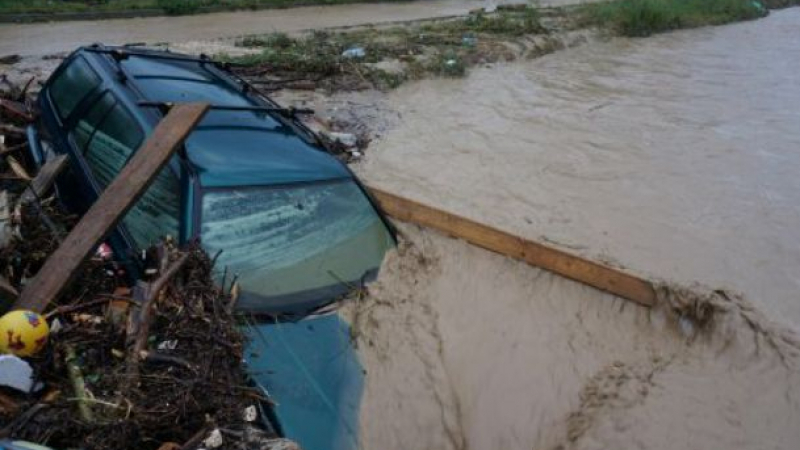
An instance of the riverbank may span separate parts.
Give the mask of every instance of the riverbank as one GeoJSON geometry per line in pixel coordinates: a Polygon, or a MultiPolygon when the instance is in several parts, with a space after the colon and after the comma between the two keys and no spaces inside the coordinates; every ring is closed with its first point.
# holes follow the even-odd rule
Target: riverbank
{"type": "Polygon", "coordinates": [[[311,89],[322,87],[332,91],[376,88],[383,90],[395,88],[406,82],[435,76],[452,77],[464,76],[471,67],[523,59],[531,59],[592,40],[598,36],[617,36],[640,37],[673,30],[751,20],[766,16],[769,12],[762,3],[750,0],[618,0],[607,2],[555,8],[544,8],[528,5],[502,5],[489,14],[482,9],[472,11],[466,16],[391,26],[362,27],[355,30],[317,31],[300,36],[277,33],[247,36],[236,41],[235,45],[249,50],[239,55],[217,54],[216,58],[239,65],[238,71],[253,82],[271,88],[279,88],[288,78],[295,86],[303,85],[311,89]]]}

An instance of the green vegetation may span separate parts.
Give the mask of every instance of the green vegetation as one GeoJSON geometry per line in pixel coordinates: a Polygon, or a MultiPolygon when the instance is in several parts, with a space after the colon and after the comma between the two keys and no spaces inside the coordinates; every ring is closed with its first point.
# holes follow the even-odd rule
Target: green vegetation
{"type": "Polygon", "coordinates": [[[108,0],[86,1],[63,1],[41,0],[0,0],[0,14],[45,13],[105,12],[109,11],[130,10],[136,10],[157,8],[156,0],[108,0]]]}
{"type": "Polygon", "coordinates": [[[144,10],[162,10],[165,14],[176,15],[183,15],[209,11],[280,8],[308,5],[354,3],[359,2],[382,1],[387,2],[408,0],[0,0],[0,14],[24,14],[28,13],[47,14],[70,13],[89,13],[134,12],[144,10]]]}
{"type": "Polygon", "coordinates": [[[245,66],[243,72],[255,70],[280,78],[312,80],[336,89],[366,87],[393,88],[408,80],[418,79],[431,75],[449,77],[465,76],[469,67],[481,63],[513,59],[505,42],[526,35],[548,33],[540,22],[538,11],[532,7],[519,7],[512,9],[505,9],[493,14],[476,13],[463,18],[427,22],[385,29],[367,28],[342,32],[315,32],[296,38],[280,33],[245,37],[236,44],[241,47],[261,50],[257,53],[234,57],[219,54],[217,59],[245,66]],[[345,56],[347,49],[363,49],[363,56],[345,56]]]}
{"type": "Polygon", "coordinates": [[[584,6],[584,21],[588,24],[609,28],[622,36],[640,37],[671,30],[709,25],[715,25],[758,18],[768,13],[765,8],[758,0],[619,0],[614,2],[591,4],[584,6]]]}

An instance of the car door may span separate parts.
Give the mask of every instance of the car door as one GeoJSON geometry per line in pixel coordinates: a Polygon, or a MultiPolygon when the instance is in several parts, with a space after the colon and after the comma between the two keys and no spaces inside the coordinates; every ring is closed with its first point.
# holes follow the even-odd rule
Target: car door
{"type": "Polygon", "coordinates": [[[78,55],[73,55],[65,60],[44,86],[39,99],[41,114],[41,126],[37,135],[38,141],[30,147],[40,151],[32,156],[34,160],[41,163],[50,157],[48,149],[60,153],[66,153],[71,156],[68,167],[59,178],[58,187],[62,194],[62,200],[73,210],[82,212],[86,210],[93,200],[93,192],[86,176],[85,169],[75,157],[74,122],[85,113],[87,106],[95,101],[102,86],[102,79],[86,60],[78,55]]]}
{"type": "MultiPolygon", "coordinates": [[[[105,88],[96,72],[84,58],[78,55],[67,61],[54,76],[45,88],[45,100],[53,113],[45,123],[61,152],[67,152],[71,157],[70,171],[64,181],[68,188],[62,190],[67,204],[79,212],[84,213],[119,173],[145,139],[146,132],[115,93],[105,88]]],[[[178,173],[167,166],[156,178],[151,186],[123,219],[122,224],[110,239],[118,257],[126,258],[132,251],[146,248],[167,234],[179,238],[181,189],[178,173]]]]}

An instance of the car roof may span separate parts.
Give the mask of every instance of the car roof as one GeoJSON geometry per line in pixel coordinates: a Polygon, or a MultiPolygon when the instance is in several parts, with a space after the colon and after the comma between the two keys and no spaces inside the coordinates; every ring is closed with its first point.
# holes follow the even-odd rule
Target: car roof
{"type": "Polygon", "coordinates": [[[295,120],[278,116],[275,112],[251,110],[233,110],[215,109],[214,106],[254,108],[277,107],[270,99],[253,95],[248,88],[210,61],[172,53],[119,47],[95,47],[79,49],[90,54],[107,53],[118,66],[124,77],[124,83],[115,76],[116,82],[133,89],[139,96],[139,102],[160,103],[209,102],[213,106],[185,142],[186,157],[196,170],[204,187],[216,187],[252,185],[269,185],[351,178],[352,174],[342,163],[313,142],[313,134],[295,120]]]}

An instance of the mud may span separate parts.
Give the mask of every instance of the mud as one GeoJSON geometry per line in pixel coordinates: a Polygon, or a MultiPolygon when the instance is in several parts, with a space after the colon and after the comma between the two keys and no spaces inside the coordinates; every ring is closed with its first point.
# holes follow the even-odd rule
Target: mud
{"type": "Polygon", "coordinates": [[[771,321],[743,299],[712,292],[702,294],[661,290],[672,293],[672,303],[663,294],[661,306],[651,310],[440,235],[413,227],[402,227],[405,240],[399,251],[388,258],[379,282],[370,288],[370,296],[348,307],[368,378],[362,412],[362,441],[365,449],[599,449],[603,448],[706,449],[796,448],[800,433],[794,424],[800,416],[800,345],[794,332],[771,321]],[[674,305],[707,304],[715,311],[713,324],[696,322],[674,305]]]}

